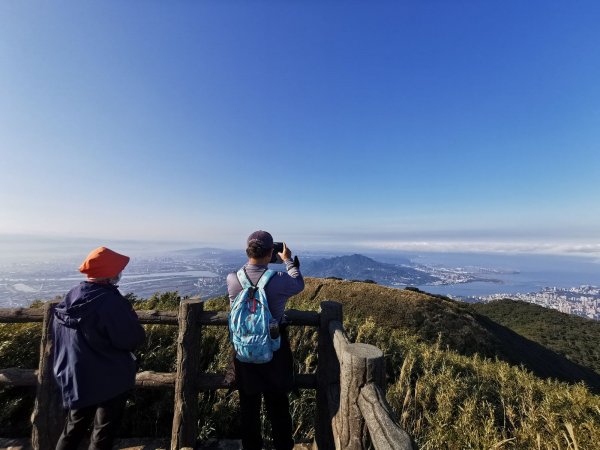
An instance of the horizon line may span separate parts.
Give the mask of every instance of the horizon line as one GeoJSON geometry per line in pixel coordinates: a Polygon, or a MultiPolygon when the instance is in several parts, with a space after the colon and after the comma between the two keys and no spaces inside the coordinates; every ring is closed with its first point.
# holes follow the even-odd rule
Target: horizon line
{"type": "MultiPolygon", "coordinates": [[[[541,255],[574,256],[593,258],[600,258],[600,241],[563,240],[541,241],[519,239],[489,240],[447,239],[373,239],[367,240],[359,239],[334,242],[330,239],[324,241],[320,239],[310,240],[300,238],[288,241],[295,243],[290,247],[306,251],[344,251],[348,252],[365,251],[389,251],[415,253],[460,253],[517,255],[522,254],[541,255]]],[[[90,245],[120,245],[136,247],[142,246],[163,247],[165,251],[186,250],[196,248],[212,248],[226,250],[240,249],[240,245],[226,244],[220,240],[211,241],[190,239],[165,239],[97,238],[85,236],[78,237],[59,235],[0,233],[0,246],[13,246],[13,252],[20,247],[28,253],[34,252],[36,241],[44,247],[68,243],[71,252],[90,245]],[[27,243],[27,239],[34,242],[27,243]]],[[[40,252],[47,252],[49,248],[39,248],[40,252]]],[[[154,251],[159,250],[155,248],[146,251],[154,251]]]]}

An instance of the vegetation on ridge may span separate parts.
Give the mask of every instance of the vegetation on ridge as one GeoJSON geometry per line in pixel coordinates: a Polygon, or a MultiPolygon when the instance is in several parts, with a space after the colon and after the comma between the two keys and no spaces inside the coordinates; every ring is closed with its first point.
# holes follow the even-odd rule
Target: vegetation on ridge
{"type": "Polygon", "coordinates": [[[589,368],[568,359],[564,356],[520,335],[480,314],[468,304],[451,300],[441,296],[436,296],[410,290],[401,290],[363,283],[349,283],[340,281],[315,279],[309,282],[304,292],[298,295],[294,301],[302,302],[313,297],[312,307],[318,307],[318,302],[325,299],[339,299],[344,305],[344,313],[347,318],[363,320],[371,316],[378,325],[392,329],[402,329],[417,336],[426,342],[433,343],[439,339],[442,346],[464,355],[478,355],[493,358],[498,358],[515,365],[523,365],[541,377],[552,377],[569,382],[583,381],[596,392],[600,391],[600,375],[589,368]]]}
{"type": "Polygon", "coordinates": [[[393,365],[394,379],[387,385],[387,400],[400,419],[400,424],[417,442],[421,450],[454,449],[497,449],[502,448],[525,449],[592,449],[600,435],[600,397],[592,394],[581,384],[571,386],[551,380],[542,380],[527,371],[500,361],[483,358],[477,355],[470,357],[445,349],[438,343],[432,345],[400,330],[384,330],[369,319],[357,328],[357,341],[367,342],[385,349],[393,365]]]}
{"type": "MultiPolygon", "coordinates": [[[[593,394],[582,384],[569,385],[549,379],[540,379],[527,370],[496,359],[496,354],[504,358],[510,355],[487,319],[483,318],[467,305],[415,292],[387,288],[371,284],[307,278],[306,291],[291,299],[290,308],[318,311],[320,301],[338,300],[344,304],[344,325],[351,339],[376,345],[385,352],[388,375],[388,400],[403,426],[414,438],[421,449],[499,448],[530,449],[591,449],[600,439],[600,397],[593,394]]],[[[169,435],[172,416],[172,390],[136,390],[129,404],[123,427],[129,435],[169,435]]],[[[220,391],[202,394],[199,401],[201,411],[200,436],[234,437],[240,427],[236,392],[220,391]]],[[[0,324],[0,367],[18,366],[36,368],[39,348],[39,325],[0,324]]],[[[148,340],[138,354],[142,370],[174,371],[176,327],[152,325],[146,327],[148,340]]],[[[223,372],[228,368],[229,354],[225,327],[206,327],[203,333],[203,371],[223,372]]],[[[298,372],[315,372],[317,331],[311,327],[290,327],[290,334],[298,372]]],[[[291,396],[297,438],[311,438],[313,431],[314,391],[307,390],[291,396]]],[[[8,389],[0,394],[0,404],[8,406],[0,414],[0,429],[12,431],[19,411],[28,413],[20,418],[26,424],[33,403],[16,408],[10,401],[8,389]]],[[[171,309],[177,307],[178,295],[172,293],[154,296],[146,302],[136,302],[136,309],[171,309]]],[[[207,302],[206,309],[225,309],[228,301],[223,298],[207,302]]]]}
{"type": "Polygon", "coordinates": [[[509,328],[517,333],[550,349],[564,356],[574,362],[592,369],[600,375],[600,322],[593,320],[571,315],[530,303],[506,299],[492,302],[471,304],[471,308],[478,313],[487,317],[497,323],[509,328]]]}

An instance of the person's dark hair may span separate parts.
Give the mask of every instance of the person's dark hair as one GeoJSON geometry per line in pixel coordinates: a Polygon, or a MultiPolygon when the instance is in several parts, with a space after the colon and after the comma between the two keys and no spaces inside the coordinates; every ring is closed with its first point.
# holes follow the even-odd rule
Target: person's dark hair
{"type": "Polygon", "coordinates": [[[265,257],[270,254],[271,248],[263,248],[259,242],[251,242],[246,249],[246,253],[249,258],[260,259],[265,257]]]}

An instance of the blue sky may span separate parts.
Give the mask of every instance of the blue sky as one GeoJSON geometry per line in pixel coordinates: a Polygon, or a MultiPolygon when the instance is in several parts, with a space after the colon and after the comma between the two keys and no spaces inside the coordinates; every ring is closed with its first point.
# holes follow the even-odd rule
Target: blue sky
{"type": "Polygon", "coordinates": [[[524,248],[531,245],[578,246],[600,250],[600,5],[596,2],[509,1],[376,1],[372,2],[318,1],[184,1],[27,2],[6,0],[0,2],[0,235],[42,235],[110,239],[171,240],[237,246],[254,229],[263,228],[296,245],[409,247],[413,245],[524,248]]]}

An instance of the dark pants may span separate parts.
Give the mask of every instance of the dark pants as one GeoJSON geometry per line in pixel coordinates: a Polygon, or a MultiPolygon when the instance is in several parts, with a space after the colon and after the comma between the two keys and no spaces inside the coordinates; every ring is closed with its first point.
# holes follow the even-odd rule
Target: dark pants
{"type": "Polygon", "coordinates": [[[234,358],[236,382],[239,391],[242,421],[241,426],[242,442],[244,450],[261,450],[263,442],[261,432],[260,411],[262,399],[264,397],[267,416],[271,424],[273,441],[276,450],[290,450],[294,447],[291,413],[290,415],[288,394],[292,389],[294,385],[293,358],[286,329],[281,328],[281,348],[273,354],[273,358],[270,362],[262,364],[243,363],[234,358]]]}
{"type": "Polygon", "coordinates": [[[291,450],[294,446],[294,442],[292,436],[292,420],[289,408],[288,393],[280,393],[268,392],[253,394],[245,394],[240,389],[239,393],[240,397],[242,426],[242,442],[244,450],[258,450],[262,449],[263,440],[261,434],[260,412],[262,396],[264,396],[267,416],[271,424],[272,429],[273,443],[276,450],[291,450]]]}
{"type": "Polygon", "coordinates": [[[67,417],[63,431],[55,449],[58,450],[76,450],[93,422],[93,427],[90,441],[89,450],[110,450],[120,422],[127,398],[127,394],[125,393],[101,403],[78,409],[72,409],[68,411],[67,417]]]}

